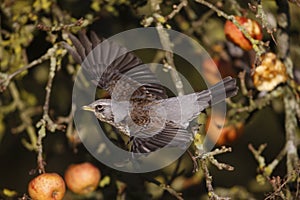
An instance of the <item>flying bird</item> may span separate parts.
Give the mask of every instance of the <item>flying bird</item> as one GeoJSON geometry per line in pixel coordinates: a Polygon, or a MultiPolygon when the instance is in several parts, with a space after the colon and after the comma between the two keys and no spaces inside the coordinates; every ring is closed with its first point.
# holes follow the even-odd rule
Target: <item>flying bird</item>
{"type": "Polygon", "coordinates": [[[236,80],[230,77],[226,77],[220,82],[206,90],[177,97],[168,98],[166,91],[150,68],[141,61],[142,60],[125,48],[111,41],[103,39],[97,36],[95,32],[90,32],[89,38],[85,31],[80,31],[77,36],[69,33],[69,37],[74,47],[64,42],[65,47],[77,63],[81,64],[83,71],[91,82],[96,86],[107,91],[111,98],[107,99],[99,99],[81,108],[90,111],[101,121],[109,124],[115,127],[122,133],[130,137],[131,146],[130,151],[136,153],[149,153],[165,147],[175,147],[186,148],[193,139],[192,133],[187,130],[189,123],[207,108],[237,94],[238,88],[236,85],[236,80]]]}

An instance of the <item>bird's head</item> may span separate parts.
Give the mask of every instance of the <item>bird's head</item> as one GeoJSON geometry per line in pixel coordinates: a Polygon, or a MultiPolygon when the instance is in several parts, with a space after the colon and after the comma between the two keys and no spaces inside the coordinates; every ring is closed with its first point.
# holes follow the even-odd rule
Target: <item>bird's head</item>
{"type": "Polygon", "coordinates": [[[113,116],[111,106],[111,100],[109,99],[101,99],[97,100],[88,105],[82,107],[83,110],[89,111],[93,112],[98,119],[102,121],[108,122],[112,120],[113,120],[113,116]]]}

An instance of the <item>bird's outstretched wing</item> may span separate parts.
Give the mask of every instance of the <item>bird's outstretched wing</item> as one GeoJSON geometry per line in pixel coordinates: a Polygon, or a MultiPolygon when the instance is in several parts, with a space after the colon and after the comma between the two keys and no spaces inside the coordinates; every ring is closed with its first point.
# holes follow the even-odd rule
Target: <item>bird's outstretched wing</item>
{"type": "MultiPolygon", "coordinates": [[[[90,33],[90,37],[87,36],[85,31],[80,31],[77,36],[69,33],[69,37],[75,48],[64,42],[65,47],[77,63],[81,64],[84,73],[92,83],[110,93],[112,100],[119,101],[129,100],[134,105],[138,104],[142,105],[155,100],[159,100],[167,98],[165,90],[160,84],[156,76],[152,73],[147,65],[144,65],[142,61],[132,53],[125,48],[111,41],[101,39],[93,32],[90,33]],[[128,94],[130,95],[128,99],[128,94]]],[[[173,123],[169,122],[162,131],[148,138],[143,138],[135,137],[132,144],[131,151],[148,153],[156,150],[170,144],[174,144],[181,145],[190,141],[187,131],[178,127],[173,123]]],[[[134,122],[141,122],[140,115],[132,115],[134,122]]],[[[150,116],[143,116],[145,117],[150,119],[150,116]]],[[[148,123],[149,119],[144,122],[148,123]]]]}
{"type": "MultiPolygon", "coordinates": [[[[69,37],[75,48],[64,42],[65,47],[72,56],[76,62],[82,65],[83,71],[93,83],[99,87],[108,91],[114,100],[121,101],[126,95],[130,94],[130,100],[141,99],[160,99],[167,98],[166,92],[159,82],[155,75],[152,73],[148,66],[144,64],[139,58],[125,48],[111,41],[100,39],[94,32],[90,31],[90,37],[87,36],[85,31],[80,31],[77,38],[74,34],[69,34],[69,37]],[[131,89],[132,91],[127,91],[131,89]]],[[[127,96],[125,100],[129,100],[127,96]]]]}
{"type": "Polygon", "coordinates": [[[154,135],[149,137],[134,137],[132,143],[131,151],[135,153],[150,153],[160,149],[164,147],[178,147],[182,149],[187,149],[190,144],[192,140],[192,134],[188,132],[185,128],[178,125],[173,122],[169,121],[167,121],[164,128],[161,131],[154,135]]]}

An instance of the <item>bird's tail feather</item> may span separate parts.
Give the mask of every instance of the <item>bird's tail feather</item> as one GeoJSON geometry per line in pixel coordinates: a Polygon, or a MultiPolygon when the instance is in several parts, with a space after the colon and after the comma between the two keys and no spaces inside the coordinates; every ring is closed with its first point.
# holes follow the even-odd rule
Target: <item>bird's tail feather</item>
{"type": "Polygon", "coordinates": [[[208,89],[201,92],[197,93],[198,100],[202,102],[204,101],[208,102],[209,105],[214,105],[219,103],[227,98],[229,98],[236,95],[238,91],[238,87],[236,85],[236,79],[232,78],[233,77],[228,76],[218,83],[208,89]]]}

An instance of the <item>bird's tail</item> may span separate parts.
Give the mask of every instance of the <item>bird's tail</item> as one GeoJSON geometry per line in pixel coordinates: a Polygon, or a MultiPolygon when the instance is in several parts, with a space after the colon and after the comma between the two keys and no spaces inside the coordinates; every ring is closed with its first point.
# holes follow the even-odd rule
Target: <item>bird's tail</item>
{"type": "Polygon", "coordinates": [[[202,91],[198,93],[197,94],[198,101],[203,102],[201,101],[206,102],[210,105],[214,105],[219,103],[227,98],[232,97],[236,95],[238,91],[238,87],[236,85],[236,79],[232,78],[233,77],[228,76],[218,83],[206,90],[202,91]]]}

